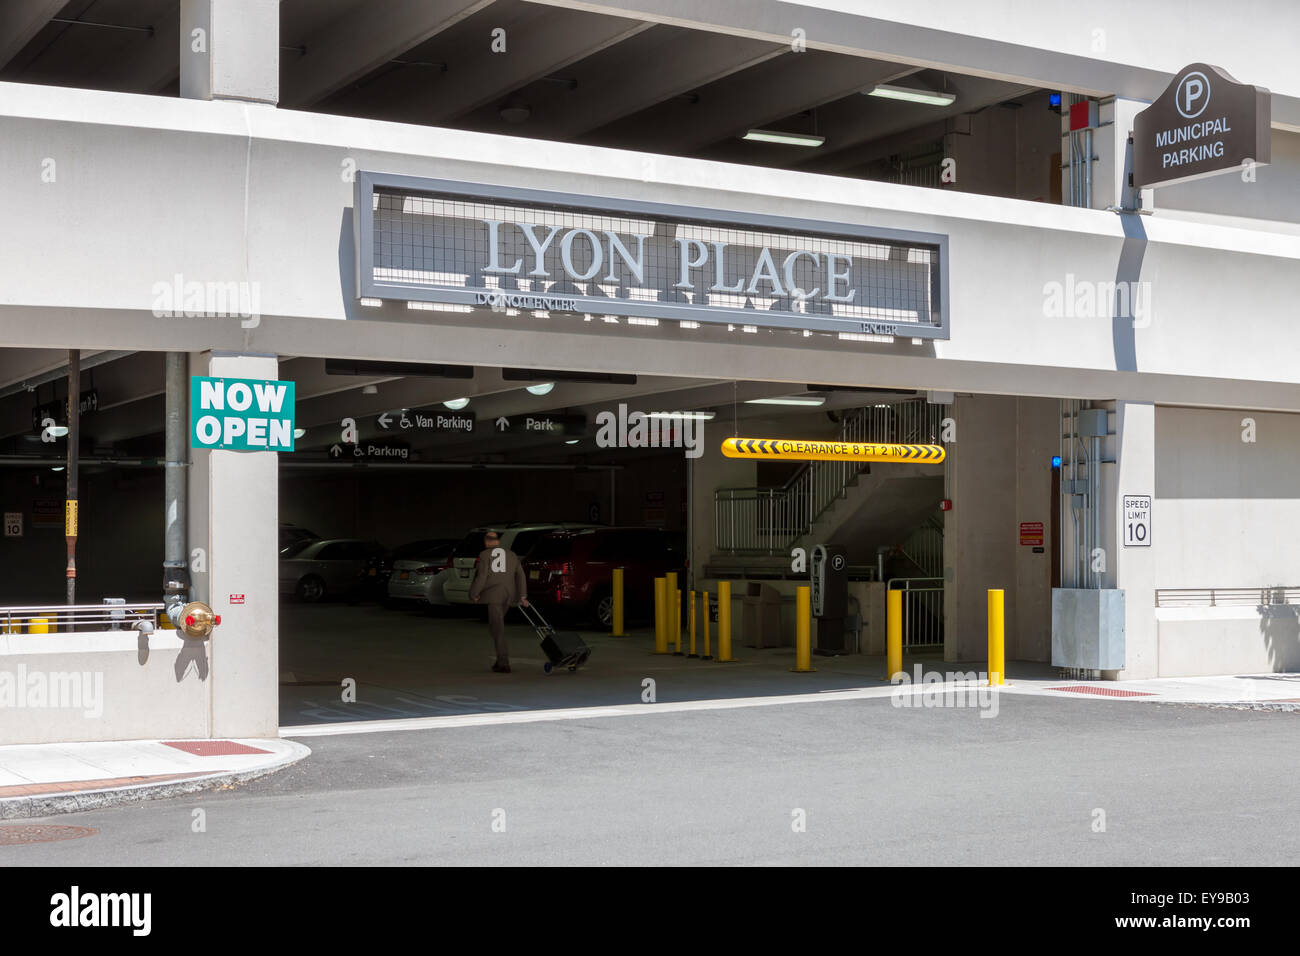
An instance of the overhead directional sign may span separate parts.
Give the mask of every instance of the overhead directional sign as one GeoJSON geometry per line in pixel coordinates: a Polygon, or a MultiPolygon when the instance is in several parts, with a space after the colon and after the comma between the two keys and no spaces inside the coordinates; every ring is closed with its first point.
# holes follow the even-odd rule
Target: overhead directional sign
{"type": "Polygon", "coordinates": [[[474,432],[477,417],[472,413],[448,411],[439,409],[402,409],[389,412],[385,412],[377,417],[376,422],[383,430],[396,432],[413,430],[470,434],[474,432]]]}
{"type": "Polygon", "coordinates": [[[191,448],[255,451],[294,451],[295,384],[291,381],[255,380],[193,376],[191,380],[191,448]]]}
{"type": "Polygon", "coordinates": [[[792,439],[728,438],[722,444],[721,450],[725,457],[777,460],[874,461],[907,461],[921,463],[935,463],[944,461],[946,454],[942,445],[924,444],[876,444],[833,441],[809,441],[792,439]]]}
{"type": "Polygon", "coordinates": [[[500,416],[493,421],[493,429],[497,434],[518,435],[554,434],[561,435],[583,435],[586,431],[587,421],[585,415],[544,413],[532,415],[500,416]]]}
{"type": "Polygon", "coordinates": [[[331,459],[338,461],[385,461],[406,462],[412,460],[410,447],[406,443],[390,441],[386,442],[367,442],[356,444],[334,444],[329,451],[331,459]]]}

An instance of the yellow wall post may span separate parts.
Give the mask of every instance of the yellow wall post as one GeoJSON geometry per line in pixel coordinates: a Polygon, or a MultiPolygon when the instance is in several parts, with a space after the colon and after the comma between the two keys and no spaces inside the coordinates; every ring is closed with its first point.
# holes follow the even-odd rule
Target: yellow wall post
{"type": "Polygon", "coordinates": [[[729,581],[719,581],[718,588],[719,645],[718,662],[732,662],[737,660],[731,656],[731,599],[730,594],[731,586],[729,581]]]}
{"type": "Polygon", "coordinates": [[[988,664],[989,686],[1001,685],[1005,683],[1004,635],[1004,589],[988,589],[988,664]]]}
{"type": "Polygon", "coordinates": [[[624,568],[614,568],[612,574],[612,587],[613,617],[612,636],[618,637],[627,636],[624,627],[624,568]]]}
{"type": "Polygon", "coordinates": [[[655,615],[655,654],[667,654],[667,613],[666,608],[667,582],[665,577],[656,577],[654,581],[655,615]]]}
{"type": "Polygon", "coordinates": [[[28,633],[35,634],[39,633],[44,634],[51,633],[49,619],[37,617],[28,619],[28,633]]]}
{"type": "Polygon", "coordinates": [[[813,672],[811,664],[811,587],[799,585],[796,589],[796,666],[792,669],[796,672],[813,672]]]}
{"type": "Polygon", "coordinates": [[[694,658],[698,657],[696,649],[696,591],[691,590],[689,600],[689,657],[694,658]]]}
{"type": "Polygon", "coordinates": [[[903,671],[902,656],[902,591],[890,588],[887,592],[887,644],[886,679],[891,680],[903,671]]]}
{"type": "Polygon", "coordinates": [[[702,595],[702,599],[704,651],[703,659],[708,660],[712,660],[711,647],[711,630],[709,592],[705,591],[702,595]]]}

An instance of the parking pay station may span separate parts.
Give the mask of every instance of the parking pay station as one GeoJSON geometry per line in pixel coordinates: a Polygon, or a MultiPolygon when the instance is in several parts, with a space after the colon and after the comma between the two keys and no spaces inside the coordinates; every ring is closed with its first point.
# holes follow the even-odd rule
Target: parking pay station
{"type": "Polygon", "coordinates": [[[848,613],[848,568],[846,551],[840,546],[820,544],[814,547],[810,564],[811,584],[811,611],[817,623],[816,653],[826,655],[844,654],[845,620],[848,613]]]}

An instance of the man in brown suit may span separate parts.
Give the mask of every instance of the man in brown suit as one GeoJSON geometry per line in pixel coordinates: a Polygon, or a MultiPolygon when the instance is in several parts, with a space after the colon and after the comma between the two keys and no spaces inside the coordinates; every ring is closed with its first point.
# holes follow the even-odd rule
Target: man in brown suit
{"type": "Polygon", "coordinates": [[[470,600],[487,603],[489,627],[495,648],[496,658],[492,671],[500,673],[509,673],[508,648],[504,631],[504,618],[509,608],[516,603],[528,607],[526,579],[519,558],[510,550],[502,547],[497,531],[488,530],[484,537],[485,548],[479,555],[475,577],[470,589],[470,600]]]}

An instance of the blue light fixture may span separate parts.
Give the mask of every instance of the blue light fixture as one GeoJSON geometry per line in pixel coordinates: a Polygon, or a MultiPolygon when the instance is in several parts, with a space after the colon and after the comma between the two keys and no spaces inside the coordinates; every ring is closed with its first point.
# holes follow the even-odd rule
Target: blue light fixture
{"type": "Polygon", "coordinates": [[[1051,464],[1053,468],[1058,468],[1061,466],[1062,460],[1060,456],[1053,456],[1051,464]]]}

